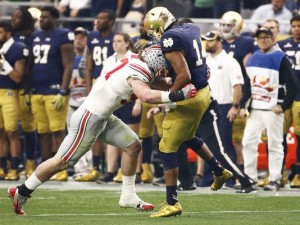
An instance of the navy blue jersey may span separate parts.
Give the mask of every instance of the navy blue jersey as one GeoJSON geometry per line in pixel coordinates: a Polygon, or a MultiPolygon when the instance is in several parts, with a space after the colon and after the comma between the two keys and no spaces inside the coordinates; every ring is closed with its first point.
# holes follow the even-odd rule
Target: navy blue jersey
{"type": "MultiPolygon", "coordinates": [[[[292,64],[292,67],[299,84],[300,84],[300,44],[299,42],[295,42],[292,37],[278,42],[278,44],[282,51],[284,51],[290,60],[292,64]]],[[[300,101],[300,92],[298,92],[296,97],[295,99],[296,101],[300,101]]]]}
{"type": "MultiPolygon", "coordinates": [[[[202,49],[200,29],[197,25],[189,23],[183,24],[175,27],[163,33],[161,40],[162,51],[165,53],[175,51],[184,51],[184,56],[188,65],[191,75],[191,83],[197,88],[195,89],[200,89],[208,85],[207,78],[207,70],[206,59],[202,55],[202,49]]],[[[171,64],[167,61],[168,67],[172,76],[174,82],[176,76],[175,71],[171,69],[171,64]]]]}
{"type": "Polygon", "coordinates": [[[28,46],[32,41],[32,36],[37,32],[36,30],[34,31],[29,35],[27,36],[19,32],[14,32],[12,35],[12,36],[15,41],[19,41],[24,43],[28,46]]]}
{"type": "Polygon", "coordinates": [[[91,51],[94,64],[92,75],[93,78],[96,78],[100,76],[102,68],[103,68],[103,62],[110,56],[114,53],[113,46],[113,38],[115,34],[116,33],[112,33],[106,37],[102,37],[99,31],[94,31],[90,33],[89,32],[87,44],[90,51],[91,51]]]}
{"type": "Polygon", "coordinates": [[[74,39],[74,34],[67,29],[62,29],[58,28],[50,32],[38,31],[32,35],[32,42],[30,45],[30,50],[34,57],[32,72],[32,87],[35,91],[35,93],[53,94],[54,90],[51,90],[50,85],[56,85],[61,84],[64,70],[61,55],[61,45],[68,43],[72,44],[74,39]]]}
{"type": "Polygon", "coordinates": [[[248,53],[254,53],[259,48],[254,44],[254,40],[252,37],[244,36],[238,36],[232,43],[228,43],[228,42],[224,40],[223,43],[223,48],[227,53],[235,58],[239,63],[242,69],[243,76],[245,77],[246,75],[245,66],[244,68],[243,60],[248,53]]]}
{"type": "MultiPolygon", "coordinates": [[[[10,47],[4,56],[7,62],[8,62],[13,68],[17,60],[25,59],[29,56],[28,55],[29,52],[24,43],[16,41],[10,46],[10,47]]],[[[11,79],[9,76],[5,75],[6,76],[1,75],[1,70],[0,73],[0,89],[18,89],[19,85],[12,80],[11,79]]]]}

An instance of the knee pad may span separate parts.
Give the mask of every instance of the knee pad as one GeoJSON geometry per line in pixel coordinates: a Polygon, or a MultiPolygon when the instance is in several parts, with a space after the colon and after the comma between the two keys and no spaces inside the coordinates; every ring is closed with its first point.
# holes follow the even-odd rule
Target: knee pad
{"type": "Polygon", "coordinates": [[[165,171],[177,168],[178,166],[178,162],[177,155],[176,151],[175,153],[168,153],[160,152],[163,164],[163,170],[165,171]]]}
{"type": "Polygon", "coordinates": [[[202,147],[204,143],[202,139],[198,137],[193,137],[195,138],[185,141],[184,144],[185,144],[195,152],[198,152],[202,147]]]}

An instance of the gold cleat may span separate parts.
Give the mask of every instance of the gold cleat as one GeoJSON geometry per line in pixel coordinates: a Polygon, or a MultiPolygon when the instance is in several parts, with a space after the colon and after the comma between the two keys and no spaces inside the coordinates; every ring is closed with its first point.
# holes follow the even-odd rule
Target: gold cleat
{"type": "Polygon", "coordinates": [[[113,179],[116,183],[122,183],[122,173],[121,168],[119,168],[117,174],[113,179]]]}
{"type": "Polygon", "coordinates": [[[6,174],[3,168],[0,168],[0,180],[4,180],[6,175],[6,174]]]}
{"type": "Polygon", "coordinates": [[[159,211],[155,213],[150,215],[151,218],[166,217],[181,215],[182,213],[182,207],[178,201],[175,205],[169,205],[166,203],[163,204],[159,211]]]}
{"type": "Polygon", "coordinates": [[[64,171],[61,171],[57,173],[50,178],[51,181],[68,181],[68,174],[66,170],[62,170],[64,171]]]}
{"type": "Polygon", "coordinates": [[[26,160],[25,165],[25,174],[26,178],[29,178],[31,176],[35,169],[35,161],[33,160],[26,160]]]}
{"type": "Polygon", "coordinates": [[[220,189],[224,183],[233,177],[232,171],[231,173],[229,170],[225,169],[224,170],[221,176],[214,176],[214,181],[211,186],[211,190],[216,191],[220,189]]]}
{"type": "Polygon", "coordinates": [[[73,179],[76,181],[83,182],[89,182],[96,181],[99,177],[100,179],[101,174],[100,171],[95,168],[94,168],[91,170],[86,174],[82,176],[79,176],[73,179]]]}
{"type": "Polygon", "coordinates": [[[300,188],[300,174],[296,174],[290,184],[290,187],[293,188],[300,188]]]}
{"type": "Polygon", "coordinates": [[[288,177],[286,173],[283,173],[281,178],[280,181],[281,188],[284,188],[285,186],[288,182],[288,177]]]}
{"type": "Polygon", "coordinates": [[[264,178],[258,181],[258,187],[264,187],[269,184],[270,180],[269,182],[269,177],[265,177],[267,178],[264,178]]]}
{"type": "Polygon", "coordinates": [[[153,181],[153,174],[151,170],[150,164],[146,163],[143,163],[142,166],[143,171],[141,175],[141,179],[143,183],[152,183],[153,181]]]}
{"type": "Polygon", "coordinates": [[[15,180],[19,180],[20,178],[18,173],[17,170],[10,169],[4,179],[7,180],[11,180],[11,181],[15,180]]]}

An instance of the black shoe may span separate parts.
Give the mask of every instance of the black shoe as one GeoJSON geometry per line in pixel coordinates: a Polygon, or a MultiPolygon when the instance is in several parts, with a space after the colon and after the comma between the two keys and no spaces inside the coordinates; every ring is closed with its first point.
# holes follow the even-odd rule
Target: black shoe
{"type": "Polygon", "coordinates": [[[239,190],[236,191],[236,193],[249,193],[253,192],[253,193],[257,192],[258,189],[256,185],[254,184],[249,186],[243,187],[239,190]]]}
{"type": "Polygon", "coordinates": [[[279,191],[279,190],[281,186],[279,181],[270,181],[268,185],[267,185],[262,189],[265,191],[279,191]]]}
{"type": "Polygon", "coordinates": [[[178,191],[185,191],[196,190],[197,188],[196,184],[194,182],[192,185],[188,186],[182,186],[182,184],[180,184],[177,188],[178,191]]]}
{"type": "Polygon", "coordinates": [[[163,178],[161,178],[151,183],[154,185],[157,186],[164,186],[165,184],[165,179],[163,178]]]}
{"type": "Polygon", "coordinates": [[[96,183],[101,184],[113,181],[114,175],[115,174],[109,173],[105,173],[104,175],[96,180],[96,183]]]}

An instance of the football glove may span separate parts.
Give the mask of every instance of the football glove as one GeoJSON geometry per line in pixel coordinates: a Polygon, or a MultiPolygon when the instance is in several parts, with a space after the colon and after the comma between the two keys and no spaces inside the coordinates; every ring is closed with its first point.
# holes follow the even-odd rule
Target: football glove
{"type": "Polygon", "coordinates": [[[171,102],[181,101],[187,99],[195,97],[197,91],[194,85],[190,84],[189,84],[180,90],[175,92],[171,92],[169,95],[169,98],[171,102]]]}
{"type": "Polygon", "coordinates": [[[61,94],[57,94],[52,101],[53,109],[55,109],[57,111],[61,110],[64,107],[65,103],[66,96],[62,96],[61,94]]]}
{"type": "Polygon", "coordinates": [[[10,65],[8,61],[7,62],[3,53],[0,53],[0,75],[6,76],[7,75],[11,72],[13,71],[13,67],[10,65]]]}

